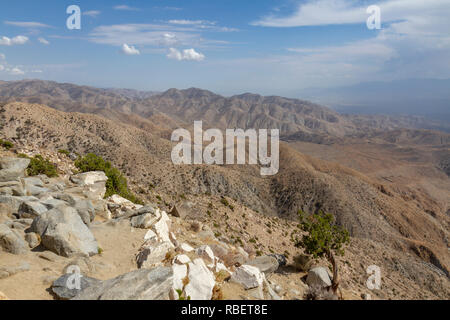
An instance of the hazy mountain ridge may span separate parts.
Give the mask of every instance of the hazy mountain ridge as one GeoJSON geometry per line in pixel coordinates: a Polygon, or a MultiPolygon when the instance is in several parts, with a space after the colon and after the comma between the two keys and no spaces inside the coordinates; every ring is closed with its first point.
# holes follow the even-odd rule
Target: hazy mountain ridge
{"type": "Polygon", "coordinates": [[[44,104],[59,110],[89,113],[101,113],[105,116],[109,116],[102,110],[108,110],[128,114],[136,114],[142,117],[150,119],[154,116],[165,115],[180,123],[192,124],[194,120],[204,120],[205,126],[225,128],[280,128],[281,135],[296,139],[309,135],[324,134],[334,137],[338,137],[376,130],[391,130],[401,128],[421,129],[426,128],[439,128],[437,124],[420,117],[409,117],[346,115],[342,115],[330,109],[307,101],[273,96],[266,97],[249,93],[228,97],[224,97],[206,90],[192,88],[184,90],[170,89],[162,93],[150,92],[146,93],[125,89],[99,89],[91,87],[37,80],[24,80],[22,81],[0,83],[0,99],[8,101],[19,101],[44,104]]]}

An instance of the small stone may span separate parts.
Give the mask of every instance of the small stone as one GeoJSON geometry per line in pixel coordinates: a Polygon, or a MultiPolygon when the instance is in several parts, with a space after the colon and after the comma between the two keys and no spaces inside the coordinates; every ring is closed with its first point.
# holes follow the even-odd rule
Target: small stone
{"type": "Polygon", "coordinates": [[[187,255],[186,255],[183,254],[176,256],[174,260],[175,263],[180,264],[186,264],[192,261],[191,260],[187,255]]]}
{"type": "Polygon", "coordinates": [[[32,232],[25,234],[25,242],[26,240],[30,248],[34,248],[38,246],[39,246],[40,242],[41,242],[41,238],[40,238],[39,234],[32,232]]]}
{"type": "Polygon", "coordinates": [[[313,286],[328,287],[332,285],[327,269],[323,267],[317,267],[310,270],[309,270],[306,281],[309,286],[313,286]]]}
{"type": "Polygon", "coordinates": [[[186,252],[190,252],[194,251],[194,248],[188,244],[186,243],[182,243],[179,247],[182,251],[186,252]]]}
{"type": "Polygon", "coordinates": [[[247,265],[243,265],[238,267],[232,275],[230,281],[241,284],[246,289],[250,289],[258,287],[262,285],[263,281],[263,275],[257,267],[247,265]]]}

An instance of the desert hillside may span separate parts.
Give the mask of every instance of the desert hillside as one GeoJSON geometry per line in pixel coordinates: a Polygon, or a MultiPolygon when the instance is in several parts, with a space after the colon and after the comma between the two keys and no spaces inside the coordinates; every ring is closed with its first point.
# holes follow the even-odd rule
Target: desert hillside
{"type": "MultiPolygon", "coordinates": [[[[386,273],[386,287],[375,294],[379,298],[449,298],[448,216],[450,187],[444,163],[448,153],[448,135],[430,131],[397,130],[387,133],[372,131],[361,136],[355,136],[355,127],[347,120],[329,110],[311,105],[301,105],[295,101],[246,95],[226,99],[213,94],[195,90],[180,91],[170,90],[166,93],[146,97],[143,101],[153,100],[151,111],[145,111],[144,102],[138,106],[135,101],[125,108],[131,99],[123,95],[113,97],[121,107],[112,107],[115,103],[107,103],[108,107],[91,109],[84,106],[78,110],[73,96],[64,98],[72,102],[59,108],[20,102],[4,103],[0,110],[1,137],[13,142],[18,152],[25,151],[32,154],[47,153],[53,157],[55,163],[70,161],[55,155],[57,150],[64,149],[81,155],[92,152],[109,160],[127,175],[132,190],[147,202],[167,211],[188,201],[196,208],[187,217],[209,226],[217,238],[229,243],[239,244],[263,254],[286,252],[290,265],[298,251],[290,242],[289,235],[296,224],[296,213],[300,209],[310,214],[323,210],[334,215],[338,224],[349,230],[352,240],[344,257],[343,278],[348,295],[354,298],[365,292],[365,267],[377,263],[386,273]],[[243,118],[242,113],[263,114],[263,118],[251,119],[253,125],[264,127],[270,125],[278,126],[283,119],[289,119],[285,132],[307,132],[321,135],[329,140],[326,144],[294,139],[282,143],[280,150],[280,171],[276,176],[262,178],[257,166],[174,166],[169,158],[172,145],[169,139],[171,129],[203,115],[206,122],[212,126],[239,126],[243,118]],[[317,125],[308,126],[291,118],[290,113],[295,113],[300,120],[304,112],[312,114],[317,125]],[[223,107],[204,109],[212,99],[223,107]],[[222,203],[223,196],[234,206],[232,210],[222,203]],[[64,112],[76,109],[82,113],[64,112]],[[242,215],[249,219],[243,224],[242,215]],[[182,105],[184,98],[191,102],[182,105]],[[259,228],[263,222],[268,228],[259,228]],[[186,118],[180,116],[186,111],[186,118]]],[[[297,284],[299,275],[294,272],[291,280],[279,279],[297,284]]],[[[119,275],[118,271],[107,276],[119,275]]]]}

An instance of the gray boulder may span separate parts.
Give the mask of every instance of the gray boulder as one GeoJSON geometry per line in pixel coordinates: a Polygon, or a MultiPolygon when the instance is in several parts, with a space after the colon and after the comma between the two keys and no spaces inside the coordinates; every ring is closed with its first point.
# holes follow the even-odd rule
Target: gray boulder
{"type": "Polygon", "coordinates": [[[278,263],[277,259],[271,256],[259,256],[261,257],[256,257],[256,258],[247,262],[246,264],[249,265],[257,267],[260,271],[265,273],[266,274],[275,272],[279,267],[279,263],[278,263]]]}
{"type": "Polygon", "coordinates": [[[75,275],[68,273],[55,280],[52,285],[51,289],[54,294],[58,299],[63,300],[70,300],[76,296],[82,291],[87,288],[92,286],[96,286],[100,285],[102,281],[97,279],[88,277],[80,274],[80,289],[68,289],[71,287],[70,284],[74,279],[70,277],[75,275]]]}
{"type": "Polygon", "coordinates": [[[83,221],[86,225],[89,225],[94,219],[96,215],[95,209],[91,201],[86,199],[76,199],[74,206],[73,206],[77,211],[83,221]]]}
{"type": "Polygon", "coordinates": [[[91,256],[98,253],[98,245],[92,233],[84,223],[76,210],[70,207],[58,207],[60,208],[50,210],[35,218],[31,226],[30,231],[38,233],[41,237],[41,242],[44,247],[62,256],[69,257],[79,254],[91,256]]]}
{"type": "Polygon", "coordinates": [[[41,238],[40,238],[39,234],[32,232],[25,234],[25,240],[28,244],[30,248],[34,248],[38,246],[39,246],[40,242],[41,242],[41,238]]]}
{"type": "Polygon", "coordinates": [[[9,228],[6,224],[0,224],[0,247],[5,251],[14,254],[22,254],[28,252],[28,244],[23,240],[18,232],[9,228]]]}
{"type": "Polygon", "coordinates": [[[66,202],[62,200],[56,199],[52,197],[48,197],[47,199],[43,200],[40,201],[40,203],[44,205],[49,210],[56,208],[60,206],[66,206],[70,205],[66,202]]]}
{"type": "Polygon", "coordinates": [[[144,206],[136,211],[136,214],[139,215],[150,213],[155,214],[156,210],[155,209],[156,206],[154,205],[150,205],[148,204],[144,206]]]}
{"type": "Polygon", "coordinates": [[[278,262],[280,267],[283,266],[285,266],[287,264],[287,260],[285,255],[281,254],[269,254],[269,256],[271,256],[277,259],[278,262]]]}
{"type": "Polygon", "coordinates": [[[31,186],[44,187],[44,182],[38,177],[27,177],[22,179],[24,187],[25,186],[31,186]]]}
{"type": "Polygon", "coordinates": [[[324,287],[328,287],[332,285],[330,277],[326,268],[322,267],[316,267],[309,270],[306,281],[309,286],[311,287],[315,286],[324,287]]]}
{"type": "Polygon", "coordinates": [[[136,228],[141,228],[145,229],[149,228],[154,224],[161,218],[161,214],[148,213],[140,215],[131,218],[131,225],[136,228]]]}
{"type": "Polygon", "coordinates": [[[169,213],[169,214],[173,216],[178,217],[185,219],[186,217],[191,216],[191,217],[195,215],[195,204],[189,201],[185,201],[181,203],[176,205],[175,205],[169,213]]]}
{"type": "Polygon", "coordinates": [[[9,157],[0,158],[0,182],[5,182],[10,181],[19,180],[20,178],[25,176],[25,171],[28,166],[30,162],[30,159],[9,157]]]}
{"type": "Polygon", "coordinates": [[[33,219],[14,219],[16,220],[6,221],[5,223],[9,228],[13,229],[24,230],[28,228],[32,223],[33,219]]]}
{"type": "Polygon", "coordinates": [[[18,214],[20,218],[34,218],[41,215],[43,213],[47,211],[48,211],[47,207],[39,202],[35,201],[25,201],[23,202],[22,202],[18,210],[18,214]]]}
{"type": "Polygon", "coordinates": [[[25,191],[21,182],[17,181],[8,181],[6,182],[0,182],[0,194],[5,195],[22,196],[26,196],[25,191]]]}
{"type": "Polygon", "coordinates": [[[74,183],[78,185],[87,189],[88,193],[92,199],[101,199],[105,196],[106,190],[106,182],[108,178],[103,171],[96,171],[94,172],[90,172],[82,173],[75,175],[71,176],[70,180],[74,183]]]}
{"type": "Polygon", "coordinates": [[[169,293],[173,284],[173,271],[171,267],[159,267],[152,269],[140,269],[117,277],[109,280],[103,281],[94,286],[90,286],[80,292],[73,300],[169,300],[169,293]]]}
{"type": "Polygon", "coordinates": [[[39,199],[35,197],[31,196],[19,196],[21,197],[6,195],[0,195],[0,203],[2,203],[11,208],[12,212],[17,213],[21,204],[26,201],[39,201],[39,199]]]}
{"type": "Polygon", "coordinates": [[[42,194],[50,192],[51,190],[47,188],[33,185],[28,185],[26,186],[25,187],[25,191],[27,195],[36,196],[42,195],[42,194]]]}

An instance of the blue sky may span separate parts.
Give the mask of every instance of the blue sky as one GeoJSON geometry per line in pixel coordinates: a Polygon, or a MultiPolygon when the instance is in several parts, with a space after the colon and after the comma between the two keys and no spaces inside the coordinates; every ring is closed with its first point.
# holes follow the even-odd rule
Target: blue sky
{"type": "Polygon", "coordinates": [[[0,2],[0,80],[35,78],[103,87],[115,87],[162,91],[171,88],[199,87],[227,95],[245,92],[282,95],[296,97],[307,87],[325,88],[371,81],[385,81],[426,78],[439,79],[450,78],[450,0],[395,0],[375,1],[339,0],[277,0],[239,1],[193,0],[173,1],[169,0],[121,1],[101,0],[69,1],[57,0],[33,1],[16,0],[0,2]],[[380,5],[382,30],[369,30],[366,25],[368,5],[380,5]],[[81,30],[68,30],[66,7],[75,4],[81,8],[81,30]]]}

